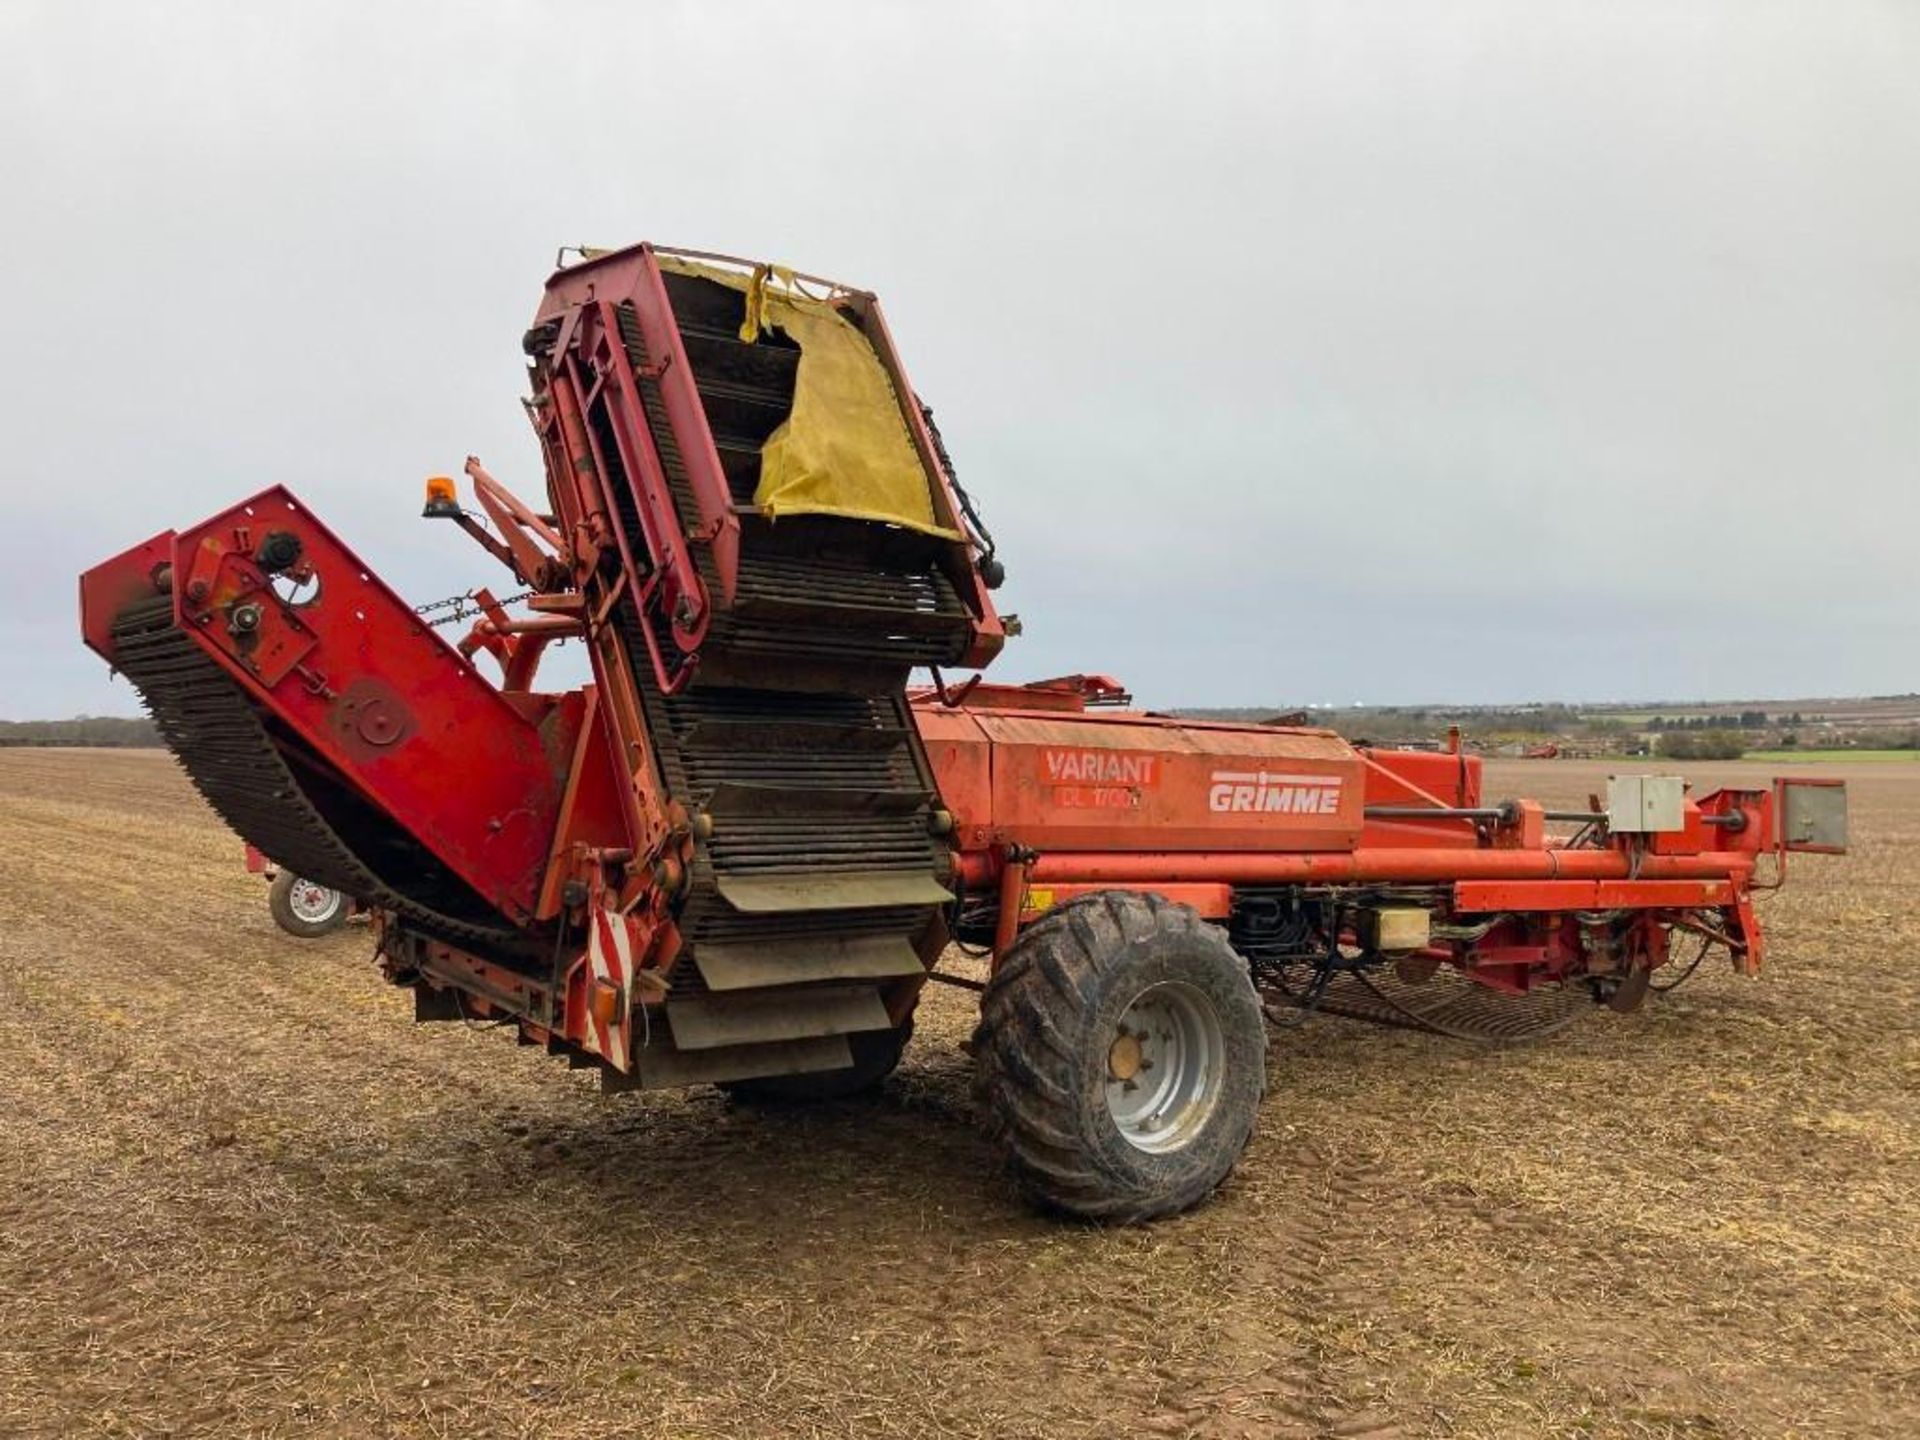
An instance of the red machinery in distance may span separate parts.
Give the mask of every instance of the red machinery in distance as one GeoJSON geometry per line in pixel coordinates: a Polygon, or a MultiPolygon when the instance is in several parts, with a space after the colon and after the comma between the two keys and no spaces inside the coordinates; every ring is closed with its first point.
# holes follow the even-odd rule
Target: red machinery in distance
{"type": "Polygon", "coordinates": [[[300,939],[314,939],[330,934],[351,920],[368,918],[358,908],[351,897],[280,868],[255,846],[248,844],[244,846],[244,862],[247,873],[261,875],[269,884],[269,912],[277,926],[286,933],[300,939]]]}
{"type": "Polygon", "coordinates": [[[1488,802],[1477,756],[1361,748],[1312,726],[1209,723],[1137,712],[1110,677],[948,685],[942,672],[990,661],[1009,632],[990,601],[999,563],[868,294],[822,281],[644,246],[593,256],[554,275],[525,343],[549,504],[526,506],[470,459],[466,470],[491,530],[463,511],[451,481],[430,482],[427,513],[458,522],[531,593],[522,616],[482,589],[476,625],[450,645],[284,489],[271,488],[185,531],[162,533],[81,577],[85,640],[133,680],[196,785],[236,831],[283,867],[373,907],[387,976],[412,991],[419,1019],[493,1017],[620,1088],[717,1082],[745,1099],[845,1094],[877,1082],[897,1063],[929,978],[984,988],[976,1070],[994,1135],[1027,1186],[1050,1204],[1100,1218],[1139,1219],[1190,1206],[1217,1185],[1245,1143],[1264,1083],[1262,1012],[1325,1010],[1497,1040],[1546,1033],[1599,1001],[1631,1009],[1689,938],[1756,970],[1763,944],[1751,903],[1762,858],[1845,846],[1844,790],[1810,780],[1687,796],[1676,781],[1639,780],[1602,806],[1558,814],[1528,800],[1488,802]],[[805,409],[809,370],[831,342],[858,361],[919,486],[913,515],[876,519],[851,505],[780,514],[764,499],[771,453],[805,409]],[[558,693],[534,689],[544,648],[569,637],[586,643],[594,682],[558,693]],[[991,958],[985,982],[940,970],[954,941],[991,958]],[[932,668],[932,688],[907,690],[915,667],[932,668]]]}

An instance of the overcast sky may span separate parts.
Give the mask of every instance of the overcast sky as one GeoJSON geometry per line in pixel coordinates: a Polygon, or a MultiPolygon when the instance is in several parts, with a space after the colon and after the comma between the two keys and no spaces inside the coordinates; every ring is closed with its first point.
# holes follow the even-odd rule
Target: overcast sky
{"type": "Polygon", "coordinates": [[[420,480],[476,451],[523,494],[541,490],[517,344],[558,245],[656,240],[778,260],[874,289],[1009,565],[1003,600],[1027,625],[1002,662],[1008,678],[1105,670],[1155,705],[1796,695],[1920,689],[1920,6],[1911,3],[906,5],[84,4],[0,2],[0,718],[135,712],[135,695],[78,643],[73,579],[81,568],[277,481],[293,487],[405,595],[432,600],[501,574],[451,527],[419,521],[420,480]]]}

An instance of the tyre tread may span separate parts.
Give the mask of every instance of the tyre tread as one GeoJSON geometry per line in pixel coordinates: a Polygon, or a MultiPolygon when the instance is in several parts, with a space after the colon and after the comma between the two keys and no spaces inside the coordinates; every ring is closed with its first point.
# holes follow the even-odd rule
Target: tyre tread
{"type": "MultiPolygon", "coordinates": [[[[1251,1133],[1253,1116],[1224,1133],[1232,1151],[1223,1170],[1216,1161],[1196,1165],[1169,1186],[1149,1188],[1117,1169],[1079,1136],[1081,1098],[1076,1081],[1079,1036],[1110,982],[1139,957],[1167,947],[1205,945],[1240,966],[1219,931],[1189,908],[1155,895],[1128,891],[1104,891],[1077,897],[1051,911],[1021,934],[988,983],[972,1045],[976,1099],[988,1132],[1023,1188],[1048,1207],[1090,1219],[1128,1223],[1149,1220],[1188,1208],[1212,1192],[1251,1133]]],[[[1244,1003],[1258,1015],[1250,978],[1243,975],[1244,1003]]]]}

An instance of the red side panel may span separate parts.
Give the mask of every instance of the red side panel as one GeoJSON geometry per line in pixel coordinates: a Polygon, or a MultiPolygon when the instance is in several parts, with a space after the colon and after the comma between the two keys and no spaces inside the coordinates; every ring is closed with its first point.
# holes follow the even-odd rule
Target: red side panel
{"type": "Polygon", "coordinates": [[[88,647],[112,664],[117,660],[111,632],[114,620],[125,608],[155,595],[163,587],[156,582],[173,562],[175,532],[167,530],[82,573],[79,580],[82,635],[88,647]]]}
{"type": "Polygon", "coordinates": [[[1482,804],[1483,760],[1461,753],[1401,750],[1382,748],[1368,751],[1370,764],[1367,785],[1367,803],[1378,805],[1433,804],[1436,800],[1449,806],[1474,807],[1482,804]]]}
{"type": "Polygon", "coordinates": [[[553,836],[559,791],[555,772],[568,758],[548,756],[541,732],[282,487],[274,487],[172,538],[170,559],[161,560],[158,538],[82,576],[83,629],[89,644],[112,661],[112,618],[136,599],[153,597],[155,566],[170,563],[175,623],[217,662],[263,710],[510,918],[530,919],[553,836]],[[298,559],[272,579],[256,557],[285,539],[291,537],[298,559]]]}
{"type": "Polygon", "coordinates": [[[1351,849],[1360,835],[1366,783],[1362,764],[1349,744],[1328,732],[1188,723],[1141,715],[1075,716],[983,710],[951,712],[917,705],[914,716],[937,776],[943,803],[955,813],[966,846],[1009,839],[1039,849],[1098,850],[1335,851],[1351,849]]]}

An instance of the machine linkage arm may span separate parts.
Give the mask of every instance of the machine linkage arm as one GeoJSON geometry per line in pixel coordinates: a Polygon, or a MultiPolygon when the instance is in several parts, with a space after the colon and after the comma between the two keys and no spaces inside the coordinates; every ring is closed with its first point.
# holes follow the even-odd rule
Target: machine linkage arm
{"type": "Polygon", "coordinates": [[[498,533],[490,533],[475,516],[459,505],[452,480],[440,475],[429,480],[423,517],[453,519],[480,546],[509,569],[523,583],[543,595],[569,588],[575,563],[567,545],[549,517],[535,513],[487,471],[476,456],[468,456],[463,470],[472,481],[479,505],[498,533]]]}
{"type": "MultiPolygon", "coordinates": [[[[527,691],[546,647],[556,640],[584,637],[585,627],[577,605],[570,607],[574,613],[548,613],[522,619],[510,617],[502,602],[483,586],[472,597],[482,613],[456,648],[467,658],[484,649],[502,667],[502,691],[513,692],[527,691]]],[[[532,600],[573,597],[549,597],[533,596],[532,600]]]]}

